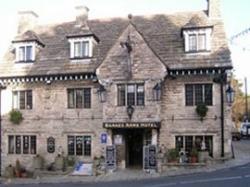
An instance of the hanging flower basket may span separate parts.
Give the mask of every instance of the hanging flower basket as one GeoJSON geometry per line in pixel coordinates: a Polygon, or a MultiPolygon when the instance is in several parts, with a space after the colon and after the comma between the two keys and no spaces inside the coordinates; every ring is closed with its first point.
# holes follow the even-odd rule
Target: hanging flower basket
{"type": "Polygon", "coordinates": [[[23,119],[22,113],[20,111],[12,109],[14,110],[10,111],[9,116],[10,114],[9,120],[14,124],[20,124],[23,119]]]}
{"type": "Polygon", "coordinates": [[[206,104],[202,103],[200,105],[199,103],[196,107],[196,112],[201,118],[201,122],[205,116],[206,116],[208,111],[208,106],[207,108],[206,104]]]}

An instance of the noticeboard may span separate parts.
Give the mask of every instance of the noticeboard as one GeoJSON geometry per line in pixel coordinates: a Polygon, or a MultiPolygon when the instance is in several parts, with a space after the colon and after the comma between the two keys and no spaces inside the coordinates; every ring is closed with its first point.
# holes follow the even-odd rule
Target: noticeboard
{"type": "Polygon", "coordinates": [[[157,168],[157,147],[154,145],[147,145],[149,146],[144,146],[143,151],[143,169],[146,170],[152,170],[150,169],[156,170],[157,168]]]}
{"type": "Polygon", "coordinates": [[[112,146],[106,146],[106,168],[109,170],[115,170],[116,168],[116,149],[115,145],[110,145],[112,146]]]}

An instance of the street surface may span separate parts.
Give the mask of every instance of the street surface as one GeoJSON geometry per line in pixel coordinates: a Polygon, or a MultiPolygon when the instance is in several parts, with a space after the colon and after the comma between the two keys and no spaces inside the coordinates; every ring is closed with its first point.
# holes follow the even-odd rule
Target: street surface
{"type": "Polygon", "coordinates": [[[62,184],[37,184],[19,185],[5,184],[1,184],[1,186],[16,187],[83,187],[81,186],[88,187],[237,187],[235,186],[242,187],[250,187],[250,164],[247,165],[230,168],[208,173],[193,174],[189,175],[172,177],[162,177],[155,179],[148,179],[133,181],[119,181],[111,182],[89,183],[78,183],[72,184],[68,183],[62,184]]]}

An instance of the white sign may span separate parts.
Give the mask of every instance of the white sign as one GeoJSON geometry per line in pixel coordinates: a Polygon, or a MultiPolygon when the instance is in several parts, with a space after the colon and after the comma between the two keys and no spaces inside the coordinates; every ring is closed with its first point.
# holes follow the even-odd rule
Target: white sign
{"type": "Polygon", "coordinates": [[[120,145],[124,142],[123,141],[122,135],[115,135],[114,138],[114,144],[116,145],[120,145]]]}
{"type": "Polygon", "coordinates": [[[71,174],[74,175],[78,175],[89,176],[93,175],[93,165],[92,163],[88,163],[78,162],[74,169],[73,173],[71,174]]]}

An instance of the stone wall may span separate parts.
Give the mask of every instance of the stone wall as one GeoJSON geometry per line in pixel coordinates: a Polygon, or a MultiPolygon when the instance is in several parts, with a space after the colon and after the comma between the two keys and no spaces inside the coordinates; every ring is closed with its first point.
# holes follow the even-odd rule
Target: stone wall
{"type": "Polygon", "coordinates": [[[90,81],[65,81],[63,82],[52,82],[51,86],[43,83],[31,83],[8,86],[7,90],[4,90],[2,96],[3,104],[2,106],[4,113],[2,124],[2,168],[5,168],[9,164],[15,164],[16,159],[20,160],[21,165],[31,168],[32,164],[32,158],[36,155],[12,154],[8,154],[8,135],[37,135],[37,153],[45,158],[47,164],[53,162],[56,155],[57,155],[60,148],[67,156],[67,135],[90,135],[92,138],[92,152],[91,157],[78,157],[86,161],[90,161],[95,156],[102,154],[102,146],[100,143],[100,133],[107,131],[102,128],[102,105],[99,101],[97,91],[99,84],[95,84],[90,81]],[[21,110],[24,118],[20,125],[15,125],[10,122],[8,118],[8,111],[10,111],[12,107],[12,101],[11,94],[12,90],[26,90],[31,88],[33,92],[33,110],[21,110]],[[91,109],[67,109],[67,88],[83,88],[86,87],[91,88],[91,109]],[[47,152],[47,138],[51,136],[55,138],[55,153],[52,154],[47,152]]]}
{"type": "MultiPolygon", "coordinates": [[[[213,78],[212,76],[200,76],[180,76],[175,79],[167,79],[164,83],[164,87],[162,100],[161,107],[161,114],[162,124],[159,137],[159,141],[160,145],[164,144],[168,148],[175,148],[175,136],[178,135],[213,135],[213,154],[215,158],[220,157],[221,149],[221,136],[220,103],[220,85],[213,83],[213,78]],[[196,106],[185,106],[185,84],[189,83],[212,83],[213,85],[213,105],[208,107],[208,112],[206,117],[201,121],[195,110],[196,106]]],[[[231,153],[231,134],[230,128],[231,126],[228,113],[228,109],[226,101],[225,102],[225,122],[225,155],[229,156],[231,153]]]]}

